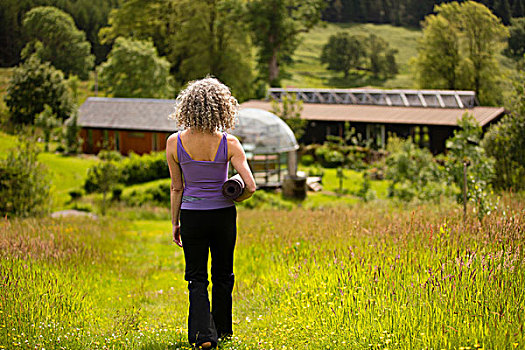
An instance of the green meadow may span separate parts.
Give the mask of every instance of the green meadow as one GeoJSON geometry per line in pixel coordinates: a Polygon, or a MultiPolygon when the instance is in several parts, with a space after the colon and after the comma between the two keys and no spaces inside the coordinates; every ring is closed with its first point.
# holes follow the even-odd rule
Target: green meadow
{"type": "Polygon", "coordinates": [[[417,55],[417,41],[422,35],[420,29],[412,29],[390,25],[362,24],[340,24],[326,23],[301,36],[301,42],[293,57],[294,63],[285,69],[290,76],[282,81],[283,87],[336,88],[371,87],[396,88],[416,88],[413,78],[409,63],[410,58],[417,55]],[[344,78],[342,73],[327,70],[325,65],[320,64],[320,57],[323,46],[327,43],[330,36],[340,32],[346,32],[352,35],[366,35],[375,34],[388,42],[391,48],[397,49],[396,61],[398,65],[399,73],[395,78],[387,80],[374,79],[361,73],[350,74],[348,78],[344,78]]]}
{"type": "MultiPolygon", "coordinates": [[[[523,235],[525,231],[525,211],[523,197],[505,196],[498,211],[481,223],[472,217],[464,222],[458,206],[431,206],[399,207],[383,201],[316,209],[262,210],[239,209],[238,237],[235,258],[234,339],[219,344],[220,349],[401,349],[427,348],[448,349],[497,349],[522,348],[525,340],[521,320],[525,306],[523,235]]],[[[0,228],[0,281],[2,288],[0,299],[0,347],[8,349],[186,349],[186,321],[188,304],[182,250],[171,243],[170,220],[125,220],[109,216],[94,220],[83,218],[3,219],[0,228]]]]}
{"type": "MultiPolygon", "coordinates": [[[[525,349],[524,315],[525,307],[525,194],[500,193],[497,208],[480,221],[470,204],[465,219],[461,207],[451,198],[437,203],[401,203],[388,198],[388,180],[370,180],[370,189],[375,195],[366,203],[358,195],[363,188],[363,173],[345,168],[342,189],[335,169],[323,169],[323,192],[311,193],[301,202],[283,199],[280,193],[259,191],[246,203],[238,206],[238,232],[235,256],[234,338],[219,343],[219,349],[525,349]]],[[[114,201],[105,216],[99,214],[100,194],[90,194],[73,201],[68,192],[82,189],[89,168],[100,160],[93,156],[66,156],[51,152],[41,152],[37,158],[45,165],[51,184],[51,211],[75,208],[94,212],[99,218],[76,217],[0,218],[0,349],[115,349],[160,350],[192,349],[187,342],[188,296],[183,253],[172,241],[169,208],[152,205],[133,207],[114,201]]],[[[386,25],[342,25],[326,24],[304,35],[283,86],[326,88],[367,86],[391,88],[415,88],[408,59],[415,55],[420,31],[386,25]],[[342,74],[328,71],[318,62],[321,49],[329,36],[340,31],[366,35],[372,32],[382,37],[398,50],[399,75],[388,81],[376,81],[356,73],[343,80],[342,74]]],[[[0,131],[0,158],[16,145],[16,136],[0,131]]],[[[12,69],[0,69],[0,116],[5,106],[3,98],[12,69]]],[[[121,195],[156,187],[171,180],[162,179],[147,183],[125,187],[121,195]]],[[[92,81],[79,83],[76,97],[79,104],[92,93],[92,81]]]]}
{"type": "MultiPolygon", "coordinates": [[[[480,222],[470,208],[465,222],[459,205],[451,201],[434,204],[400,204],[387,198],[387,181],[370,181],[377,198],[365,204],[355,194],[362,186],[363,174],[345,169],[342,194],[338,194],[339,184],[335,169],[324,169],[322,193],[309,193],[304,203],[283,200],[280,194],[259,191],[251,201],[276,203],[277,210],[270,205],[238,207],[238,235],[235,259],[234,320],[234,338],[219,344],[219,349],[501,349],[524,347],[525,338],[521,319],[525,306],[525,274],[524,263],[525,201],[523,195],[502,194],[497,210],[480,222]]],[[[169,209],[160,207],[129,207],[114,202],[107,215],[94,219],[80,217],[58,218],[3,218],[0,224],[0,349],[189,349],[186,339],[188,299],[182,250],[172,243],[169,209]]],[[[97,159],[41,153],[38,159],[44,163],[53,181],[52,196],[55,210],[84,205],[97,213],[99,194],[85,196],[82,203],[70,203],[68,192],[82,187],[88,169],[97,159]]],[[[170,181],[165,179],[125,188],[124,193],[170,181]]],[[[11,146],[13,139],[2,133],[0,145],[11,146]]]]}

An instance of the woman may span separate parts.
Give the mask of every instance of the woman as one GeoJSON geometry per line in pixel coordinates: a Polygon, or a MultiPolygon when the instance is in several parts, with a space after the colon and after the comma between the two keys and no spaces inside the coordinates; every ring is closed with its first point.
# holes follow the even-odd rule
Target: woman
{"type": "Polygon", "coordinates": [[[166,152],[171,178],[171,208],[173,241],[179,246],[183,248],[186,266],[184,278],[188,281],[189,297],[188,337],[190,343],[202,348],[215,347],[219,338],[232,336],[232,292],[234,283],[233,258],[236,235],[236,213],[235,202],[222,196],[222,185],[227,179],[229,161],[240,175],[245,184],[245,190],[235,201],[239,202],[248,199],[255,191],[255,181],[248,165],[244,151],[238,139],[220,130],[233,129],[238,108],[237,100],[231,95],[229,88],[213,77],[192,82],[177,97],[175,113],[172,117],[183,131],[170,136],[167,141],[166,152]],[[211,254],[212,303],[211,312],[207,289],[208,284],[207,263],[209,250],[211,254]]]}

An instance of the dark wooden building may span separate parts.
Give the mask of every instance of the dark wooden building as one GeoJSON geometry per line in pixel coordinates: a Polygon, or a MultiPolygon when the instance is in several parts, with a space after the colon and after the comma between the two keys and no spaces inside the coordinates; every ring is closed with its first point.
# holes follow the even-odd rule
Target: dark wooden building
{"type": "Polygon", "coordinates": [[[111,149],[117,150],[125,155],[132,151],[138,154],[142,154],[166,149],[166,139],[173,133],[177,131],[175,121],[166,118],[174,111],[175,100],[123,98],[107,98],[89,97],[80,108],[78,123],[81,127],[80,135],[83,141],[82,148],[83,153],[96,154],[106,144],[111,149]]]}
{"type": "MultiPolygon", "coordinates": [[[[504,108],[478,106],[474,92],[466,91],[390,90],[356,89],[279,89],[271,88],[268,96],[279,101],[284,93],[295,93],[298,98],[304,102],[301,117],[308,120],[307,128],[301,142],[307,144],[324,142],[328,135],[343,136],[346,121],[365,139],[370,140],[375,148],[383,148],[388,141],[388,135],[392,133],[402,137],[411,136],[423,146],[428,147],[434,154],[445,151],[445,142],[458,127],[457,122],[465,112],[472,114],[479,124],[484,128],[500,119],[505,113],[504,108]]],[[[110,148],[117,150],[126,156],[131,151],[141,154],[165,149],[167,136],[177,131],[176,122],[167,118],[174,110],[175,100],[120,98],[103,98],[91,97],[80,107],[78,123],[81,127],[82,149],[84,153],[96,154],[106,142],[110,148]]],[[[240,108],[255,108],[271,111],[272,105],[269,99],[265,101],[254,100],[243,103],[240,108]]]]}
{"type": "MultiPolygon", "coordinates": [[[[388,135],[393,134],[405,138],[411,136],[422,146],[426,146],[434,153],[442,153],[445,149],[445,141],[453,135],[453,131],[458,128],[457,121],[466,112],[472,115],[484,129],[501,118],[506,113],[503,107],[478,107],[474,92],[468,91],[392,90],[352,89],[343,90],[309,89],[283,89],[271,88],[268,96],[279,101],[284,93],[295,93],[298,99],[303,101],[301,117],[308,120],[306,131],[300,142],[307,144],[324,142],[328,135],[343,136],[346,121],[366,140],[371,140],[372,145],[377,148],[383,148],[388,141],[388,135]]],[[[264,101],[253,100],[241,104],[242,108],[257,108],[270,111],[272,107],[270,100],[264,101]]]]}

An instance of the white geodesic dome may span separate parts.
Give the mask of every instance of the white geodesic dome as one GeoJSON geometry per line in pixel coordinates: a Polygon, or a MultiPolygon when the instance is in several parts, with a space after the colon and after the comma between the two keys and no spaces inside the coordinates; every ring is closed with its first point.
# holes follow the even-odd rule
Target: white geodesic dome
{"type": "Polygon", "coordinates": [[[244,108],[239,111],[237,126],[230,132],[239,138],[246,151],[255,154],[271,154],[289,152],[297,150],[299,147],[292,130],[289,127],[284,121],[274,114],[264,110],[255,108],[244,108]]]}

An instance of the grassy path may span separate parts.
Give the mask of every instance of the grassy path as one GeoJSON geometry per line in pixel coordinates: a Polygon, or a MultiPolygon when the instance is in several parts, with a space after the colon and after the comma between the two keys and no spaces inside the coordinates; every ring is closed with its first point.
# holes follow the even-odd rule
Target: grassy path
{"type": "MultiPolygon", "coordinates": [[[[434,348],[519,348],[525,344],[520,318],[525,308],[525,275],[523,249],[525,226],[525,208],[523,198],[505,198],[498,213],[482,223],[472,220],[462,223],[460,208],[430,206],[402,208],[377,203],[312,210],[239,210],[239,232],[235,258],[234,323],[235,340],[221,345],[221,349],[284,349],[293,344],[305,349],[386,348],[395,349],[434,348]]],[[[2,289],[0,300],[0,348],[104,349],[186,349],[187,294],[182,251],[171,242],[169,221],[138,220],[126,222],[108,218],[97,221],[70,219],[34,219],[3,221],[0,227],[0,282],[2,289]]]]}

